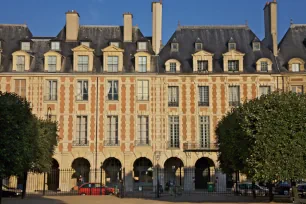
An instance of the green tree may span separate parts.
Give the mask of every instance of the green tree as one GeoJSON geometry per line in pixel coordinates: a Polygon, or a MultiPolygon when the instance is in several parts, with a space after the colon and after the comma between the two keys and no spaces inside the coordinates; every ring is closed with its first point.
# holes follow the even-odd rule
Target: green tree
{"type": "MultiPolygon", "coordinates": [[[[250,101],[233,110],[220,121],[216,129],[219,146],[219,160],[225,172],[232,171],[239,171],[245,174],[253,181],[263,181],[271,183],[272,181],[295,180],[306,178],[306,139],[306,96],[293,93],[282,93],[276,92],[250,101]]],[[[270,199],[272,199],[272,190],[270,187],[270,199]]]]}

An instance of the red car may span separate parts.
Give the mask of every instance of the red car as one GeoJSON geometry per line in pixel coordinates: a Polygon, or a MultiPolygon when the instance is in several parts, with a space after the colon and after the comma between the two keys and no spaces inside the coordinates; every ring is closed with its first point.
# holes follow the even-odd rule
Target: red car
{"type": "Polygon", "coordinates": [[[83,183],[78,189],[78,194],[81,195],[105,195],[114,194],[115,192],[115,190],[116,189],[103,186],[99,183],[83,183]]]}

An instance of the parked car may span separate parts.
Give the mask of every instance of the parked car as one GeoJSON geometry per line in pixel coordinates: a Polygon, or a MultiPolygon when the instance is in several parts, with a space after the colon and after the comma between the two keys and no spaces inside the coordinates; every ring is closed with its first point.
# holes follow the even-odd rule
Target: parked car
{"type": "Polygon", "coordinates": [[[291,185],[290,183],[285,181],[286,182],[280,182],[276,183],[273,193],[276,195],[289,195],[290,193],[291,185]]]}
{"type": "MultiPolygon", "coordinates": [[[[297,187],[297,191],[298,197],[303,198],[305,198],[306,196],[306,183],[301,183],[303,184],[298,184],[297,187]]],[[[291,196],[292,194],[292,187],[290,190],[291,196]]]]}
{"type": "Polygon", "coordinates": [[[104,186],[103,186],[99,183],[83,183],[78,189],[78,194],[81,195],[104,195],[115,194],[115,190],[116,189],[104,186]]]}
{"type": "MultiPolygon", "coordinates": [[[[238,187],[236,190],[236,182],[232,188],[232,192],[235,193],[237,189],[237,191],[239,195],[252,195],[252,183],[248,182],[238,183],[238,187]]],[[[257,184],[255,184],[255,192],[256,196],[267,196],[269,192],[268,188],[261,186],[260,186],[257,184]]]]}
{"type": "Polygon", "coordinates": [[[21,196],[22,194],[22,190],[14,188],[9,188],[8,186],[4,185],[2,187],[2,196],[5,197],[14,197],[21,196]]]}

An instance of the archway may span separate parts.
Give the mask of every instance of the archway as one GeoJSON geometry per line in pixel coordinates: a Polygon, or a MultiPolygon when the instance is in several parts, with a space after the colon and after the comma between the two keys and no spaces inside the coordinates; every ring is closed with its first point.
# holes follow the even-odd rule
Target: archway
{"type": "Polygon", "coordinates": [[[77,179],[77,184],[78,186],[82,184],[83,183],[89,182],[90,166],[90,164],[88,160],[84,158],[78,158],[74,160],[72,164],[72,168],[76,171],[75,172],[71,177],[77,179]]]}
{"type": "Polygon", "coordinates": [[[153,184],[153,168],[152,162],[148,159],[144,157],[141,157],[135,161],[133,167],[134,167],[133,172],[134,181],[137,187],[138,186],[152,186],[153,184]]]}
{"type": "Polygon", "coordinates": [[[213,181],[212,177],[214,176],[214,167],[215,167],[214,163],[211,159],[203,157],[204,158],[198,159],[195,165],[195,188],[198,189],[207,189],[207,183],[213,181]]]}
{"type": "Polygon", "coordinates": [[[172,157],[168,159],[167,159],[164,164],[164,170],[165,182],[167,183],[171,182],[176,185],[183,186],[184,166],[182,160],[176,157],[172,157]]]}
{"type": "Polygon", "coordinates": [[[118,185],[120,181],[122,178],[122,172],[121,174],[122,167],[121,162],[117,159],[112,157],[107,159],[103,162],[102,169],[104,170],[105,174],[105,180],[104,184],[108,186],[113,186],[118,185]]]}
{"type": "Polygon", "coordinates": [[[59,187],[59,163],[56,161],[58,160],[52,159],[52,165],[50,171],[48,173],[47,180],[48,190],[57,191],[57,190],[59,187]]]}

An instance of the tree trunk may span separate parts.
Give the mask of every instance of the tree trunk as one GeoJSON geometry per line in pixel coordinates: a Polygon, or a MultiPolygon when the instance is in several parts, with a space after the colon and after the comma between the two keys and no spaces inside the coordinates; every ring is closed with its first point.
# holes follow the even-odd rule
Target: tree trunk
{"type": "Polygon", "coordinates": [[[252,190],[253,198],[256,199],[255,185],[255,182],[253,180],[252,185],[252,190]]]}
{"type": "Polygon", "coordinates": [[[2,203],[2,188],[3,184],[3,180],[0,176],[0,204],[2,203]]]}
{"type": "Polygon", "coordinates": [[[270,182],[268,183],[269,193],[269,201],[272,202],[274,198],[272,186],[272,183],[270,182]]]}
{"type": "Polygon", "coordinates": [[[24,175],[23,184],[22,199],[24,199],[26,195],[27,180],[28,175],[27,171],[25,171],[23,177],[24,175]]]}

